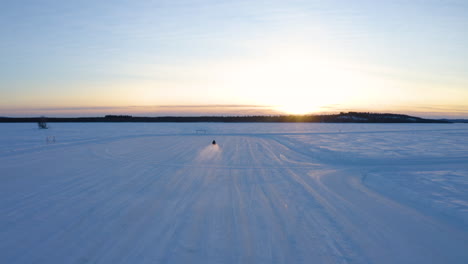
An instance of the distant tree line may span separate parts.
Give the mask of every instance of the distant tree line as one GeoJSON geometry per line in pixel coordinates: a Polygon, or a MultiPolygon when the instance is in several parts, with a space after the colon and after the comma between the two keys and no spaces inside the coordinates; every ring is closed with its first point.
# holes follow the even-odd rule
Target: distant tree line
{"type": "MultiPolygon", "coordinates": [[[[171,116],[149,117],[134,117],[130,115],[107,115],[103,117],[91,117],[63,118],[51,117],[47,118],[47,122],[51,123],[56,122],[180,122],[218,122],[231,123],[250,122],[291,123],[380,123],[451,123],[447,120],[441,120],[425,119],[401,114],[381,113],[359,112],[342,112],[338,114],[316,115],[277,115],[231,116],[171,116]]],[[[40,122],[45,117],[18,118],[0,117],[0,122],[4,123],[31,122],[40,122]]]]}
{"type": "Polygon", "coordinates": [[[113,119],[118,118],[118,119],[123,118],[132,118],[132,116],[130,115],[106,115],[105,118],[109,118],[113,119]]]}

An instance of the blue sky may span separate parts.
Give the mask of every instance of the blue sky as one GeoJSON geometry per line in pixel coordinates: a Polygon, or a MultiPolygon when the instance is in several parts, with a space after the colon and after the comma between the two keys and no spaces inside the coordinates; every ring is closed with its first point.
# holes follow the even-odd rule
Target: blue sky
{"type": "Polygon", "coordinates": [[[302,113],[350,110],[407,112],[427,116],[468,116],[468,14],[468,2],[435,0],[399,1],[195,1],[2,1],[0,11],[0,116],[42,115],[97,115],[109,113],[129,113],[151,115],[170,114],[247,113],[302,113]]]}

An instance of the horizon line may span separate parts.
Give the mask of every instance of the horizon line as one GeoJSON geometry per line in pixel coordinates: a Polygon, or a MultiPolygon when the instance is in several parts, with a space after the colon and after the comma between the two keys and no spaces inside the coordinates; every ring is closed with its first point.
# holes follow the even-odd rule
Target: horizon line
{"type": "Polygon", "coordinates": [[[400,113],[380,111],[376,112],[370,111],[341,111],[337,112],[322,112],[318,113],[296,114],[288,114],[284,113],[278,114],[253,114],[227,115],[223,114],[207,115],[165,115],[147,116],[127,114],[110,114],[91,116],[75,116],[73,117],[69,116],[65,117],[55,116],[46,116],[42,115],[38,116],[25,116],[21,117],[7,116],[0,116],[0,118],[13,119],[38,119],[42,118],[47,119],[82,119],[89,118],[93,119],[102,118],[204,118],[208,117],[219,118],[226,118],[249,117],[300,117],[323,116],[329,116],[345,114],[363,114],[386,115],[393,115],[406,116],[416,118],[426,119],[441,120],[468,120],[468,118],[462,117],[429,118],[418,116],[413,115],[408,113],[400,113]]]}

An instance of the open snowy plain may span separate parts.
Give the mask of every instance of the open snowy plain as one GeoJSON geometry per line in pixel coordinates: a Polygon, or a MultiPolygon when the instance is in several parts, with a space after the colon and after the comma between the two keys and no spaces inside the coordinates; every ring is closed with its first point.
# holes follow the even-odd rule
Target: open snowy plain
{"type": "Polygon", "coordinates": [[[468,124],[278,124],[162,123],[70,124],[52,123],[50,129],[42,130],[31,124],[0,124],[0,263],[325,263],[468,263],[468,124]],[[198,129],[206,130],[206,134],[195,134],[198,129]],[[219,145],[210,145],[214,138],[219,145]]]}

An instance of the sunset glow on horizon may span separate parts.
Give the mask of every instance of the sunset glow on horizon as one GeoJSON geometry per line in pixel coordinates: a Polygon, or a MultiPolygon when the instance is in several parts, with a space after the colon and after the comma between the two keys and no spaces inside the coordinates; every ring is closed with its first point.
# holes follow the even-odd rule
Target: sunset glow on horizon
{"type": "Polygon", "coordinates": [[[361,111],[407,113],[427,117],[447,117],[468,118],[468,33],[468,3],[462,0],[411,2],[401,0],[389,1],[302,1],[217,1],[213,0],[187,1],[98,1],[66,2],[43,0],[5,3],[0,11],[0,55],[6,63],[0,65],[0,116],[88,116],[108,114],[159,115],[255,115],[329,113],[343,111],[361,111]]]}

